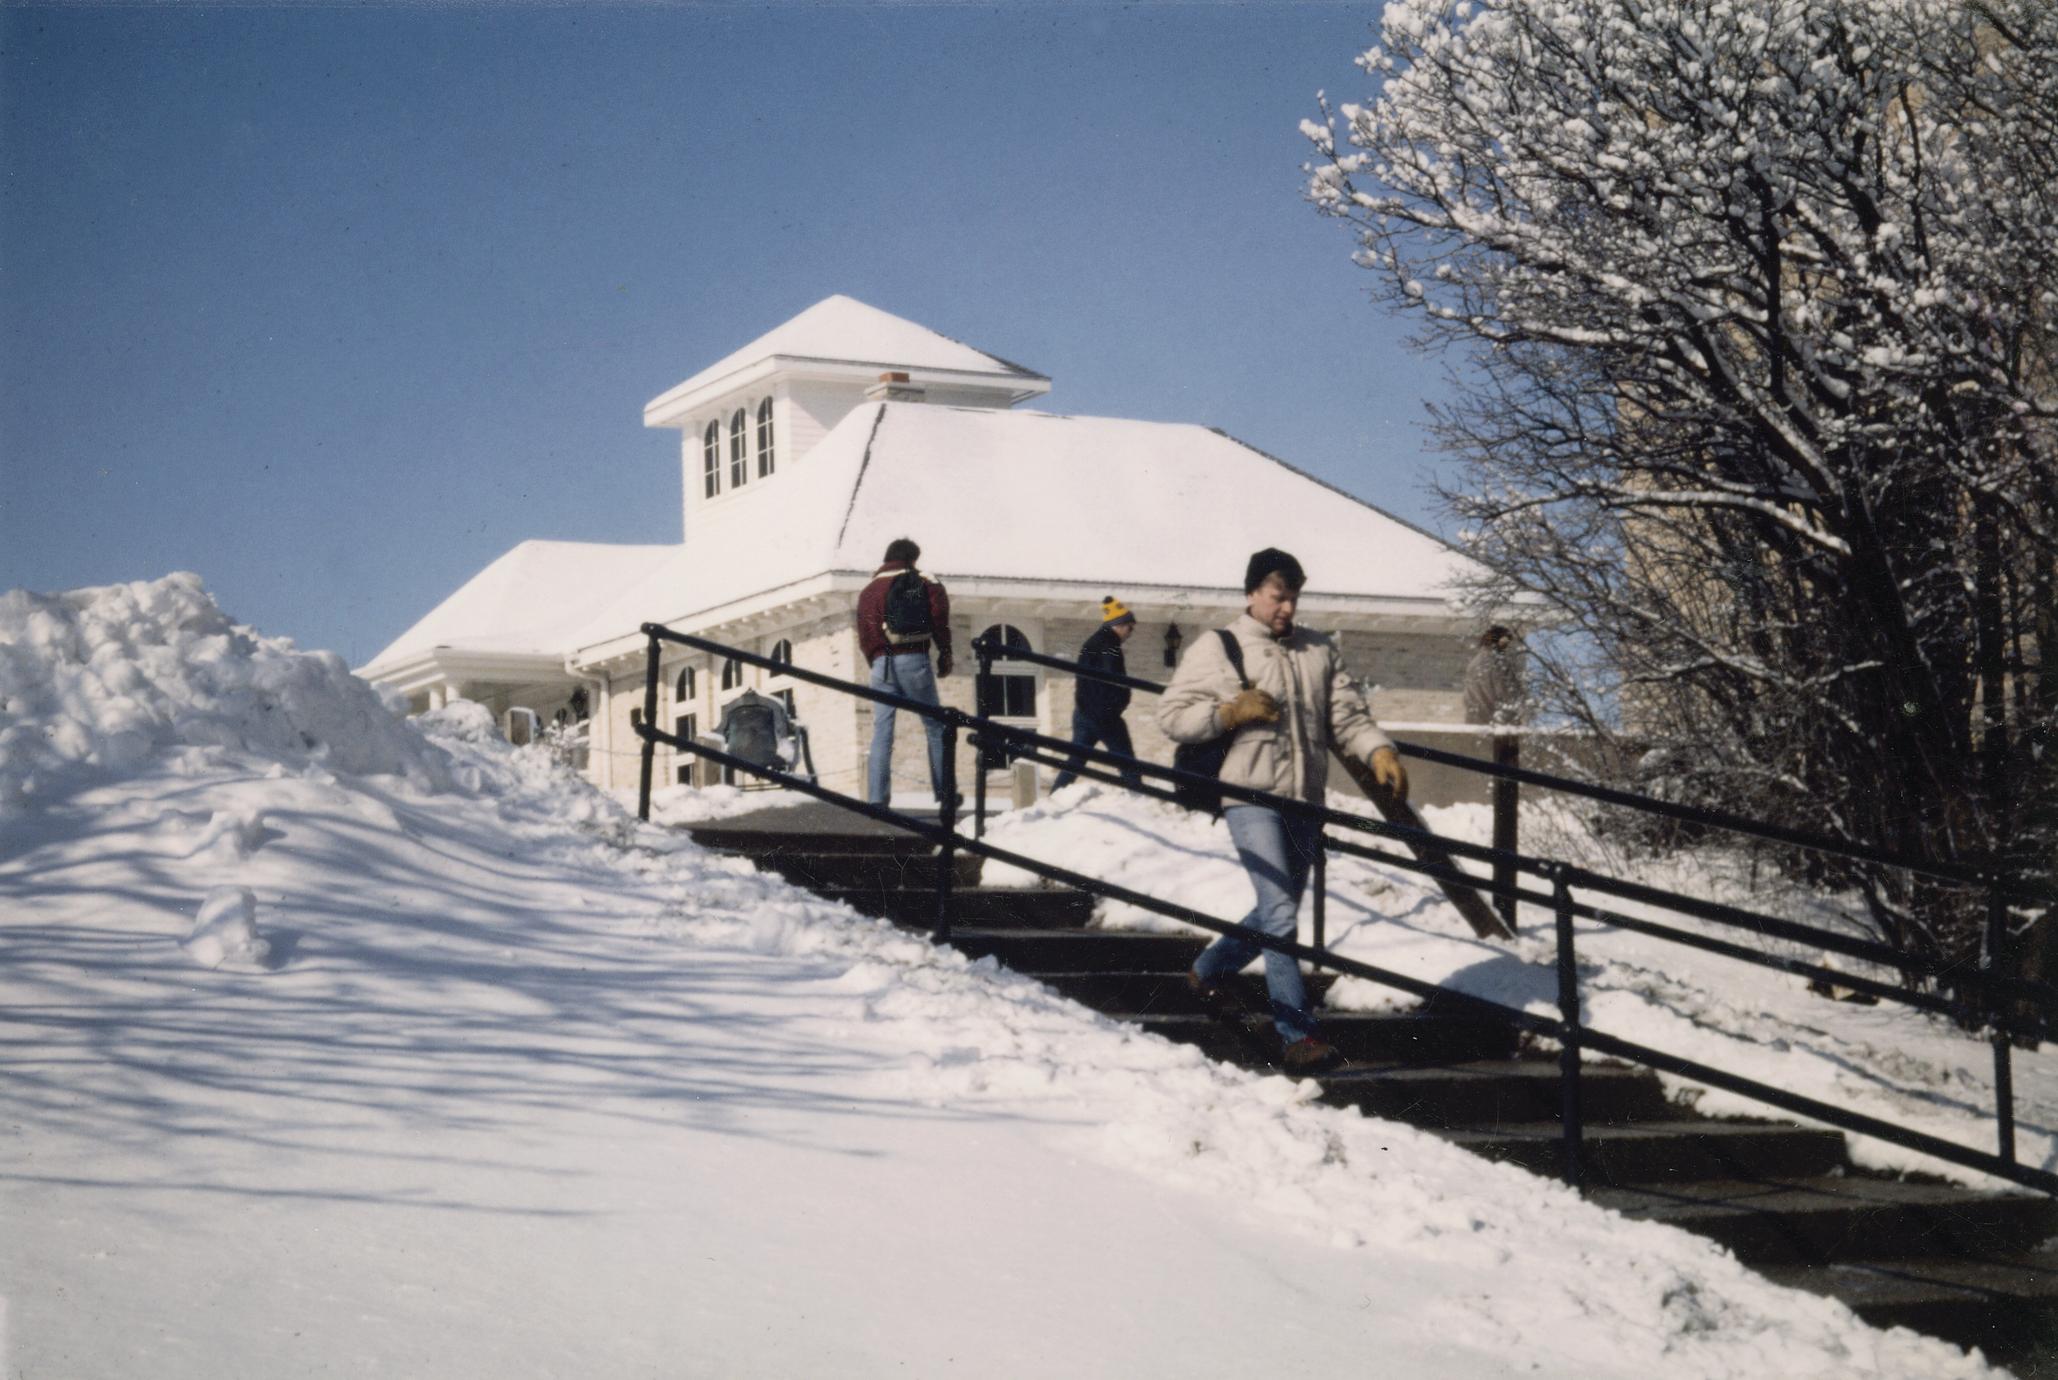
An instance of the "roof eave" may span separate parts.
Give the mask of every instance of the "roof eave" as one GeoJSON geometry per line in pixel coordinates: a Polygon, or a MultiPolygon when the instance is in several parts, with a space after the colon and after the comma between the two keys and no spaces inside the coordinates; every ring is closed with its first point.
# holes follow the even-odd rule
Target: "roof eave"
{"type": "MultiPolygon", "coordinates": [[[[820,572],[738,599],[696,609],[654,609],[645,621],[658,622],[676,631],[700,635],[724,626],[783,621],[797,608],[810,617],[826,611],[821,601],[826,597],[843,596],[869,578],[843,578],[843,572],[820,572]]],[[[639,624],[622,632],[575,648],[566,656],[566,667],[575,672],[592,669],[642,651],[646,643],[639,624]]]]}
{"type": "Polygon", "coordinates": [[[692,378],[645,404],[644,425],[651,428],[684,426],[689,414],[729,392],[782,374],[791,377],[871,383],[884,371],[906,372],[912,385],[974,387],[1008,396],[1010,406],[1050,392],[1051,379],[1028,371],[954,369],[916,366],[890,360],[868,361],[775,353],[711,379],[692,378]]]}
{"type": "MultiPolygon", "coordinates": [[[[1237,611],[1248,597],[1237,587],[1154,585],[1102,577],[1070,580],[976,575],[939,571],[958,603],[1048,604],[1054,608],[1091,609],[1100,590],[1113,584],[1136,594],[1137,601],[1155,613],[1190,618],[1237,611]]],[[[848,601],[875,574],[871,569],[822,571],[777,589],[697,610],[656,611],[652,619],[678,631],[706,635],[720,628],[784,622],[798,609],[805,618],[821,613],[824,599],[848,601]]],[[[1358,626],[1460,633],[1476,632],[1481,615],[1439,596],[1328,593],[1308,595],[1302,602],[1312,621],[1341,617],[1358,626]]],[[[640,627],[576,648],[566,660],[574,674],[640,654],[646,645],[640,627]]],[[[1508,608],[1493,615],[1509,622],[1538,623],[1537,610],[1508,608]]]]}
{"type": "Polygon", "coordinates": [[[474,680],[529,681],[568,677],[562,654],[549,652],[464,649],[440,646],[382,662],[374,662],[353,672],[361,679],[409,693],[443,680],[474,680]]]}

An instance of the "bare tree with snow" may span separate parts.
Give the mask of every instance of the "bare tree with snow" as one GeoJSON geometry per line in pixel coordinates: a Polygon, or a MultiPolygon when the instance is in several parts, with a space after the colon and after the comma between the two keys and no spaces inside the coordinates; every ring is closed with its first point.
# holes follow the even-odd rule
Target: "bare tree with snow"
{"type": "MultiPolygon", "coordinates": [[[[1464,468],[1448,494],[1475,553],[1509,585],[1545,595],[1573,634],[1541,647],[1536,666],[1557,707],[1599,728],[1633,728],[1647,785],[1939,859],[2048,871],[2058,836],[2058,681],[2039,675],[2038,653],[2058,632],[2058,335],[2058,9],[2044,0],[1494,0],[1395,0],[1362,64],[1374,91],[1309,123],[1312,200],[1355,227],[1359,260],[1421,325],[1424,347],[1458,348],[1472,367],[1434,423],[1464,468]]],[[[1908,946],[1961,952],[1977,935],[1969,902],[1876,871],[1862,878],[1882,933],[1908,946]]]]}

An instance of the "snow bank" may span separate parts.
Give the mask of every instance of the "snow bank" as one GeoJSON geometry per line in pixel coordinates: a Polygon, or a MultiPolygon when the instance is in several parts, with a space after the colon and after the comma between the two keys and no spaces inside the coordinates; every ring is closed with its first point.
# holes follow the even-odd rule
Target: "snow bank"
{"type": "MultiPolygon", "coordinates": [[[[1025,978],[851,911],[633,817],[536,747],[510,748],[475,704],[397,724],[337,663],[232,626],[186,576],[147,585],[5,601],[8,755],[24,799],[62,803],[0,819],[0,1007],[10,1018],[0,1114],[20,1171],[0,1180],[0,1281],[13,1369],[78,1376],[740,1374],[1114,1376],[1363,1371],[1436,1378],[1516,1373],[1584,1380],[1790,1376],[1989,1377],[1989,1366],[1933,1339],[1867,1328],[1837,1302],[1771,1286],[1710,1242],[1603,1212],[1564,1189],[1409,1128],[1312,1102],[1313,1085],[1241,1071],[1092,1012],[1025,978]]],[[[1072,796],[1008,831],[1149,832],[1175,816],[1084,820],[1072,796]]],[[[1177,834],[1188,861],[1220,843],[1177,834]]],[[[1366,907],[1409,894],[1366,887],[1366,907]]]]}
{"type": "Polygon", "coordinates": [[[297,768],[315,765],[355,775],[395,774],[430,788],[449,784],[446,757],[393,716],[377,694],[332,653],[300,653],[288,640],[264,637],[229,620],[193,574],[177,573],[161,579],[44,595],[17,589],[0,595],[0,817],[84,780],[130,771],[163,754],[187,756],[197,771],[229,754],[242,754],[297,768]]]}

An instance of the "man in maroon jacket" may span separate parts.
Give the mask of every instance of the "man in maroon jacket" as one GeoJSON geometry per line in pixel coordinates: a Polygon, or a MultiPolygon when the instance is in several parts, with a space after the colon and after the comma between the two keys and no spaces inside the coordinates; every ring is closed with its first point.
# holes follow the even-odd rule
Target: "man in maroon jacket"
{"type": "MultiPolygon", "coordinates": [[[[915,570],[921,551],[911,539],[899,538],[889,544],[882,564],[858,598],[855,616],[861,652],[869,664],[870,687],[924,703],[941,704],[935,676],[951,674],[952,666],[948,597],[943,585],[915,570]],[[929,654],[932,642],[938,654],[933,671],[929,654]]],[[[890,803],[891,765],[896,708],[875,702],[873,735],[867,774],[867,798],[876,805],[890,803]]],[[[927,736],[932,786],[940,806],[945,794],[944,726],[940,720],[921,716],[927,736]]]]}

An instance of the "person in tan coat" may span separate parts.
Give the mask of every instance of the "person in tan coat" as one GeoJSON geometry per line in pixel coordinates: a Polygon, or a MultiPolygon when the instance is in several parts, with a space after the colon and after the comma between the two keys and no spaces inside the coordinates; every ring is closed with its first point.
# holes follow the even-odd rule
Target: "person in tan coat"
{"type": "MultiPolygon", "coordinates": [[[[1294,618],[1305,575],[1296,558],[1273,547],[1252,554],[1245,575],[1247,610],[1224,629],[1240,649],[1245,675],[1240,678],[1219,636],[1196,637],[1156,708],[1159,727],[1177,743],[1196,743],[1233,733],[1219,776],[1226,783],[1317,804],[1325,800],[1329,750],[1367,762],[1379,784],[1405,798],[1406,774],[1391,739],[1376,724],[1361,692],[1346,674],[1334,638],[1296,626],[1294,618]]],[[[1287,940],[1297,936],[1299,906],[1320,836],[1319,823],[1269,807],[1231,802],[1223,812],[1234,844],[1256,894],[1256,905],[1240,926],[1287,940]]],[[[1340,1063],[1339,1053],[1319,1036],[1297,959],[1264,949],[1268,996],[1288,1072],[1318,1072],[1340,1063]]],[[[1238,935],[1218,937],[1197,959],[1188,981],[1211,1006],[1224,1002],[1223,983],[1258,955],[1260,946],[1238,935]]]]}

